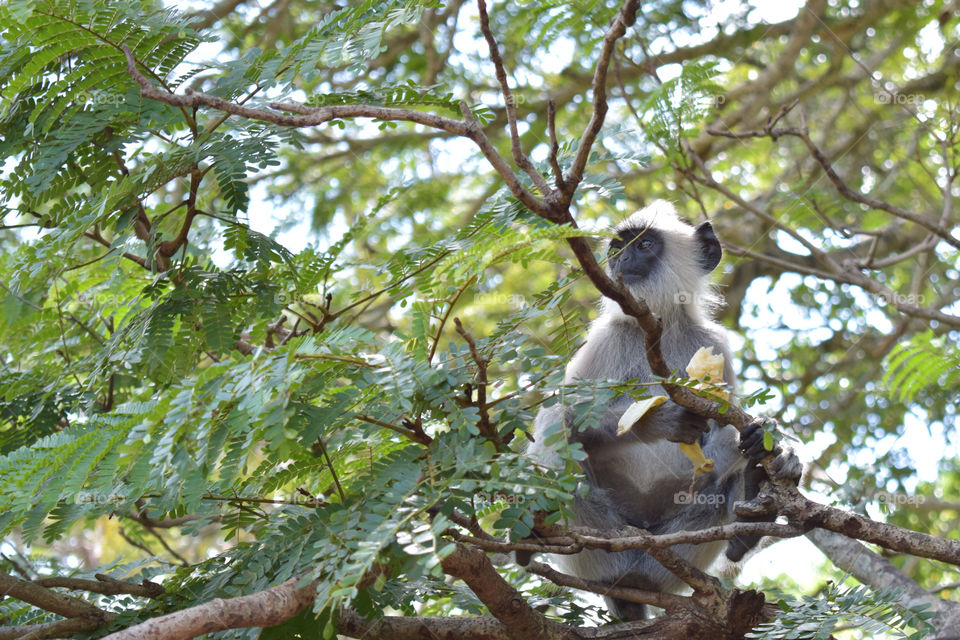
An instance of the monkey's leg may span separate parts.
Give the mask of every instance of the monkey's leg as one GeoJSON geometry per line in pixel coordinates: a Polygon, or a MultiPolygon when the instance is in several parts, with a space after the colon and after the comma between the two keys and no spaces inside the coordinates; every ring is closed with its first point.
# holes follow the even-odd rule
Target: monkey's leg
{"type": "MultiPolygon", "coordinates": [[[[749,550],[753,549],[759,542],[762,536],[752,535],[740,535],[729,539],[725,554],[731,562],[739,562],[749,550]]],[[[744,500],[751,500],[759,494],[761,481],[766,480],[766,474],[762,467],[754,466],[747,468],[744,472],[744,500]]],[[[757,517],[738,517],[737,520],[743,522],[762,522],[775,520],[775,516],[759,516],[757,517]]]]}
{"type": "Polygon", "coordinates": [[[648,618],[646,605],[627,601],[616,598],[608,597],[604,598],[610,613],[614,618],[618,618],[627,621],[643,620],[648,618]]]}
{"type": "MultiPolygon", "coordinates": [[[[764,431],[761,421],[755,421],[741,431],[739,447],[742,454],[751,460],[752,464],[744,471],[744,493],[743,500],[748,501],[753,499],[759,494],[761,483],[768,478],[766,471],[757,463],[768,453],[763,446],[764,431]]],[[[803,468],[799,460],[790,448],[784,445],[774,448],[775,457],[772,465],[773,471],[777,476],[787,479],[798,485],[803,468]]],[[[747,552],[758,544],[762,536],[737,536],[729,540],[726,552],[727,558],[734,562],[740,561],[747,552]]],[[[736,519],[742,522],[773,522],[777,516],[768,516],[746,517],[741,516],[736,519]]]]}

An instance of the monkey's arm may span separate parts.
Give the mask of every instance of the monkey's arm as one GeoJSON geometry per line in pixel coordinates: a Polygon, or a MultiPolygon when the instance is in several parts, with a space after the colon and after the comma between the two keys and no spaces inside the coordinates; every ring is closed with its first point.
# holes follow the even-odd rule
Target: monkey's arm
{"type": "Polygon", "coordinates": [[[585,447],[612,443],[620,439],[638,439],[643,442],[654,442],[662,440],[691,444],[699,441],[702,434],[708,432],[710,427],[707,419],[669,400],[657,407],[651,409],[624,435],[618,436],[618,424],[622,415],[634,401],[628,396],[620,396],[613,402],[594,428],[573,424],[572,411],[567,410],[567,427],[573,441],[582,443],[585,447]]]}

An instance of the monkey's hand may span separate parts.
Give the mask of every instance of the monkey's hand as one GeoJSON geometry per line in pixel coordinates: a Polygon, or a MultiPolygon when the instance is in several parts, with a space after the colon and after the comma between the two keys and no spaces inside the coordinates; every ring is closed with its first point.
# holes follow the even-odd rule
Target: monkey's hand
{"type": "Polygon", "coordinates": [[[646,436],[651,440],[665,439],[674,442],[690,444],[699,443],[701,435],[709,431],[710,427],[707,419],[688,409],[672,402],[667,402],[659,407],[649,421],[643,428],[646,436]]]}
{"type": "MultiPolygon", "coordinates": [[[[756,512],[751,515],[749,509],[746,514],[736,509],[752,504],[761,491],[761,485],[769,476],[767,470],[758,463],[769,454],[774,455],[770,468],[774,479],[785,479],[798,486],[803,468],[799,460],[792,450],[784,444],[774,444],[771,451],[764,446],[765,434],[762,421],[756,420],[741,430],[739,448],[742,454],[749,459],[750,463],[744,473],[744,493],[742,502],[738,502],[735,510],[738,522],[772,522],[777,518],[777,513],[769,513],[762,503],[758,503],[756,512]]],[[[727,558],[734,562],[739,562],[747,552],[759,543],[761,536],[747,535],[739,535],[729,541],[726,551],[727,558]]]]}
{"type": "Polygon", "coordinates": [[[795,485],[799,484],[803,468],[798,458],[789,446],[781,444],[775,444],[772,450],[768,450],[765,446],[765,431],[761,420],[756,420],[745,427],[740,433],[739,449],[743,455],[752,461],[759,461],[772,452],[775,457],[771,465],[771,469],[775,477],[789,480],[795,485]]]}

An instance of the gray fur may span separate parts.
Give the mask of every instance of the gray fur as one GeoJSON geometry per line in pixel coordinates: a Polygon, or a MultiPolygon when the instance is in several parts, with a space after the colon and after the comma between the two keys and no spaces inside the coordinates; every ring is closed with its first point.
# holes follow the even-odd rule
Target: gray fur
{"type": "MultiPolygon", "coordinates": [[[[649,413],[626,435],[616,436],[618,418],[633,401],[627,395],[614,399],[597,428],[578,432],[567,417],[569,438],[582,443],[588,456],[583,468],[590,487],[588,495],[575,498],[576,525],[612,530],[628,525],[643,527],[655,533],[700,529],[734,521],[733,503],[750,496],[748,467],[757,467],[738,451],[738,433],[735,427],[706,423],[669,401],[649,413]],[[692,464],[675,442],[699,439],[706,456],[714,460],[714,471],[696,477],[693,505],[686,499],[693,474],[692,464]],[[700,420],[699,430],[682,424],[691,421],[700,420]]],[[[616,233],[631,229],[656,229],[665,242],[648,276],[623,280],[635,296],[642,298],[663,321],[662,351],[669,368],[682,373],[698,347],[709,346],[725,356],[724,378],[730,390],[737,388],[730,349],[723,328],[711,319],[717,302],[706,272],[697,260],[700,248],[692,227],[679,220],[671,204],[658,201],[617,226],[616,233]]],[[[644,334],[634,319],[623,314],[616,303],[603,298],[600,316],[592,323],[585,343],[566,366],[565,383],[590,379],[651,381],[652,377],[645,353],[644,334]]],[[[675,591],[684,588],[679,580],[642,551],[615,552],[591,551],[555,558],[563,569],[582,578],[659,591],[675,591]]],[[[558,465],[556,455],[542,444],[544,430],[561,421],[565,410],[558,404],[540,411],[534,423],[534,440],[528,454],[546,465],[558,465]]],[[[727,543],[673,547],[700,569],[708,567],[727,543]]],[[[643,606],[607,599],[613,615],[631,619],[643,617],[643,606]]],[[[664,395],[662,388],[654,385],[649,392],[664,395]]]]}

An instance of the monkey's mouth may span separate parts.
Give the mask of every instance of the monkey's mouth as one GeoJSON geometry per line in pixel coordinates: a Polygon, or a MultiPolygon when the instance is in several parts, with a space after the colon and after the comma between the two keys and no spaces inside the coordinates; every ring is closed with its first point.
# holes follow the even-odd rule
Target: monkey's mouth
{"type": "Polygon", "coordinates": [[[621,273],[618,277],[622,278],[623,282],[628,285],[637,285],[645,283],[648,279],[646,274],[625,273],[621,273]]]}

